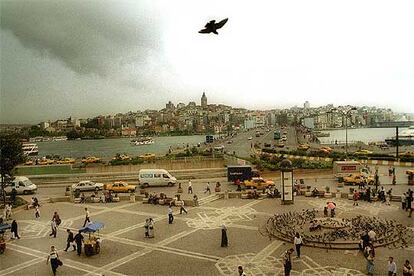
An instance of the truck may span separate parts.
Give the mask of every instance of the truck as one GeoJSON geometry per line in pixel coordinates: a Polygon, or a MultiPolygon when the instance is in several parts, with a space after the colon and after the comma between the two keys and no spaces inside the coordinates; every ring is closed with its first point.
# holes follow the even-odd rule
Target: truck
{"type": "Polygon", "coordinates": [[[254,177],[258,177],[260,176],[258,172],[259,171],[253,170],[252,166],[246,165],[232,165],[227,167],[227,180],[230,182],[234,182],[237,180],[241,181],[239,182],[243,182],[246,180],[251,180],[253,176],[254,177]]]}
{"type": "MultiPolygon", "coordinates": [[[[7,194],[11,194],[13,190],[15,190],[17,195],[18,194],[33,194],[37,192],[37,186],[33,183],[26,177],[22,176],[16,176],[12,181],[5,186],[4,191],[7,194]]],[[[2,191],[0,191],[1,195],[2,191]]]]}
{"type": "Polygon", "coordinates": [[[360,174],[363,176],[367,177],[371,175],[371,173],[368,167],[363,166],[360,162],[356,161],[335,161],[333,165],[333,171],[334,175],[340,182],[343,181],[343,178],[352,174],[360,174]]]}

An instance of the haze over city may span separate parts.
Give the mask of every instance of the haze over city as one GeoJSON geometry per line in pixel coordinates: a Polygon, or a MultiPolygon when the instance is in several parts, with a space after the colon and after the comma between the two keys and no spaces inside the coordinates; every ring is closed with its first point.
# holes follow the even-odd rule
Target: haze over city
{"type": "Polygon", "coordinates": [[[210,102],[254,109],[268,109],[300,105],[307,100],[316,106],[331,103],[338,105],[373,105],[392,108],[395,112],[413,112],[414,70],[414,38],[411,34],[414,23],[412,12],[414,5],[411,1],[388,2],[384,1],[348,1],[344,3],[328,1],[263,2],[211,1],[206,6],[203,2],[187,1],[174,2],[168,1],[86,1],[1,1],[1,90],[0,123],[34,123],[44,120],[68,117],[89,117],[102,114],[161,108],[170,100],[176,103],[181,102],[198,101],[202,92],[208,93],[210,102]],[[219,35],[197,33],[209,20],[229,18],[227,24],[219,31],[219,35]]]}

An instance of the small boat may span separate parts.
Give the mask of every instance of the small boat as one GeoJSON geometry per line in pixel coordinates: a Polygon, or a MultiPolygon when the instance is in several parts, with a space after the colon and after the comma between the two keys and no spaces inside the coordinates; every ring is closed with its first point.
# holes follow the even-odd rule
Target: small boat
{"type": "Polygon", "coordinates": [[[34,143],[23,143],[22,146],[22,148],[24,155],[28,156],[33,155],[37,155],[39,151],[38,149],[38,145],[34,143]]]}
{"type": "Polygon", "coordinates": [[[150,137],[142,137],[144,138],[135,139],[131,140],[131,144],[137,146],[144,145],[148,145],[153,144],[156,142],[150,137]]]}

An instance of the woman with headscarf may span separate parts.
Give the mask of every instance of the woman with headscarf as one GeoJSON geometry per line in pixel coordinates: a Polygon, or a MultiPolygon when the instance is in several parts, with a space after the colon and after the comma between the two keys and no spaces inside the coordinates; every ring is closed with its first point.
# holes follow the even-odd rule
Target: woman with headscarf
{"type": "Polygon", "coordinates": [[[222,232],[221,245],[221,247],[227,247],[228,245],[227,229],[225,225],[223,223],[221,228],[222,232]]]}

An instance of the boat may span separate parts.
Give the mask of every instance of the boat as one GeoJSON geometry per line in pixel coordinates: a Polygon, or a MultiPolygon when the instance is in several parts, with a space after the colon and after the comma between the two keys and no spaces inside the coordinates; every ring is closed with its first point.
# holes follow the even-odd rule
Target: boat
{"type": "MultiPolygon", "coordinates": [[[[410,126],[407,130],[404,130],[399,133],[398,138],[398,144],[399,146],[403,146],[414,145],[414,126],[410,126]]],[[[394,137],[385,139],[385,141],[388,145],[393,146],[397,146],[397,140],[395,136],[394,137]]]]}
{"type": "Polygon", "coordinates": [[[24,155],[29,156],[33,155],[37,155],[39,151],[38,149],[38,145],[34,143],[23,143],[22,146],[22,148],[24,155]]]}
{"type": "Polygon", "coordinates": [[[330,133],[322,132],[314,132],[315,136],[318,137],[330,137],[330,133]]]}
{"type": "Polygon", "coordinates": [[[153,137],[141,137],[143,138],[135,139],[131,140],[131,144],[137,146],[144,145],[148,145],[153,144],[156,142],[151,138],[153,137]]]}

